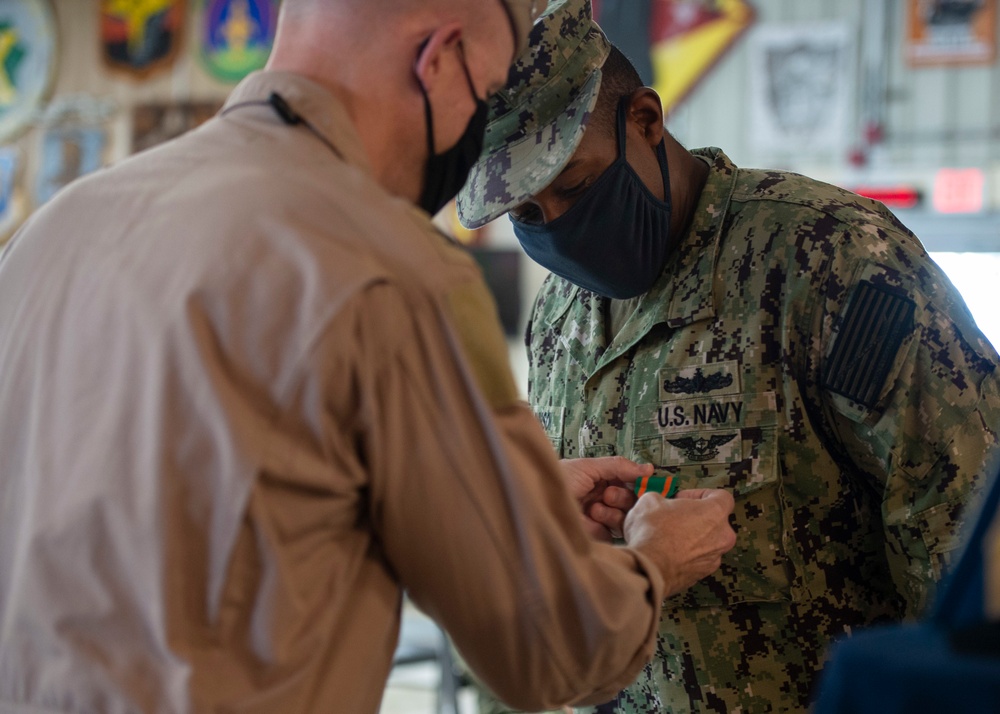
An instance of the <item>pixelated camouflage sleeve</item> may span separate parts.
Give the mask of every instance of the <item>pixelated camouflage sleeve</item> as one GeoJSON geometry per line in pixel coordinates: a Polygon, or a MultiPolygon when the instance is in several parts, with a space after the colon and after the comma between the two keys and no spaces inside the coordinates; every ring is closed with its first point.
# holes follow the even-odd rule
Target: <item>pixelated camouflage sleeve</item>
{"type": "Polygon", "coordinates": [[[996,448],[1000,417],[997,354],[978,329],[957,291],[909,232],[900,226],[896,235],[883,226],[864,225],[838,243],[815,318],[822,323],[811,334],[823,336],[817,350],[822,414],[834,454],[838,452],[871,478],[871,485],[881,497],[888,565],[910,616],[920,613],[959,541],[962,514],[984,477],[984,458],[996,448]]]}

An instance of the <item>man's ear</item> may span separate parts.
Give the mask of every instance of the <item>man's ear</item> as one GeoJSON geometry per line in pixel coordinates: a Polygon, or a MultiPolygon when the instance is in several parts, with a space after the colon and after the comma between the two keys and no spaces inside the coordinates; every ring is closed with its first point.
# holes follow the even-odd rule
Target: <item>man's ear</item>
{"type": "Polygon", "coordinates": [[[633,92],[629,97],[628,119],[637,123],[645,139],[653,149],[660,144],[664,135],[664,121],[662,104],[657,93],[651,87],[641,87],[633,92]]]}
{"type": "Polygon", "coordinates": [[[435,85],[442,70],[444,53],[454,47],[461,38],[461,25],[457,22],[451,22],[435,29],[422,44],[418,53],[414,66],[414,72],[418,81],[428,94],[435,85]]]}

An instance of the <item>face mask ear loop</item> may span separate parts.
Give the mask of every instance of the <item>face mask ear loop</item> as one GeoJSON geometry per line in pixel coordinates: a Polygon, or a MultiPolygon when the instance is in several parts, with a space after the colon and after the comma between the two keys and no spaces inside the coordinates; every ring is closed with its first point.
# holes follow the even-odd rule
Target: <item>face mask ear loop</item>
{"type": "Polygon", "coordinates": [[[660,165],[664,191],[664,203],[668,206],[672,206],[669,171],[665,145],[665,135],[656,149],[657,158],[660,165]]]}
{"type": "Polygon", "coordinates": [[[626,160],[626,123],[627,109],[629,102],[629,96],[621,97],[618,107],[617,116],[617,128],[618,160],[626,160]]]}
{"type": "Polygon", "coordinates": [[[476,89],[467,65],[465,56],[464,45],[459,39],[458,44],[462,65],[463,71],[467,80],[468,85],[473,98],[477,103],[481,101],[477,94],[476,89]]]}
{"type": "MultiPolygon", "coordinates": [[[[432,111],[428,95],[421,79],[414,69],[415,76],[424,101],[425,116],[425,120],[427,131],[427,143],[429,151],[429,156],[435,155],[435,148],[432,111]]],[[[418,53],[418,59],[425,49],[430,38],[422,43],[418,53]]]]}

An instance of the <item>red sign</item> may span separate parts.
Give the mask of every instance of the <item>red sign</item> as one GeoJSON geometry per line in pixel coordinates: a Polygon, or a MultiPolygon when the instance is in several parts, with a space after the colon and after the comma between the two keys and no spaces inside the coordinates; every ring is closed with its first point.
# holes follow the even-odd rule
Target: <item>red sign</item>
{"type": "Polygon", "coordinates": [[[975,168],[966,169],[940,169],[934,180],[933,203],[934,209],[941,213],[978,213],[984,210],[984,196],[985,180],[983,171],[975,168]]]}
{"type": "Polygon", "coordinates": [[[899,185],[897,186],[858,186],[850,189],[853,193],[881,202],[888,208],[905,209],[913,209],[920,203],[921,195],[918,190],[910,186],[899,185]]]}

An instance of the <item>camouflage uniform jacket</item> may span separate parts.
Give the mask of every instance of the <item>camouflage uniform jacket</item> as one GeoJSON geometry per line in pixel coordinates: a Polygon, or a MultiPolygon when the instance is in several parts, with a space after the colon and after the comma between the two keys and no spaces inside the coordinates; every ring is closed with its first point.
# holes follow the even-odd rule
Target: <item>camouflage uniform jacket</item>
{"type": "Polygon", "coordinates": [[[725,487],[735,494],[737,543],[717,575],[664,602],[656,656],[643,675],[601,712],[727,712],[804,711],[829,640],[876,621],[894,621],[919,612],[956,543],[960,515],[983,472],[984,457],[995,448],[1000,416],[997,354],[978,329],[957,292],[914,237],[880,204],[791,173],[738,169],[718,148],[694,151],[711,165],[693,221],[661,276],[613,338],[607,336],[607,300],[550,275],[537,298],[528,332],[530,402],[563,458],[620,454],[675,474],[683,487],[725,487]]]}

